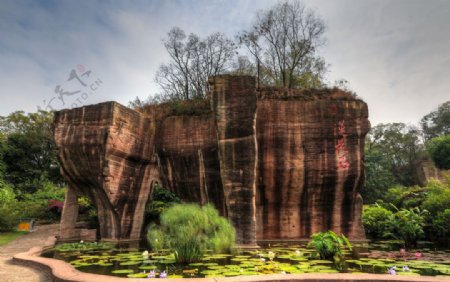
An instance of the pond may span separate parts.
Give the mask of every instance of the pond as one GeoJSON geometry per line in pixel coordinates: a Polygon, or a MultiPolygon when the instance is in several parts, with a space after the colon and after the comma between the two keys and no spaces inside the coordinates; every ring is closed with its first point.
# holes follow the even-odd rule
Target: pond
{"type": "Polygon", "coordinates": [[[80,271],[84,272],[122,277],[139,278],[150,277],[187,278],[210,277],[224,277],[244,275],[256,275],[282,273],[290,274],[299,273],[371,273],[405,275],[411,275],[450,276],[450,250],[436,249],[431,246],[425,246],[420,249],[407,251],[398,248],[391,242],[380,242],[372,244],[365,244],[355,245],[352,251],[345,250],[345,263],[336,263],[330,260],[320,260],[314,250],[306,248],[303,244],[291,245],[274,244],[258,250],[244,251],[236,250],[235,254],[216,254],[208,253],[198,262],[185,265],[176,264],[174,254],[165,249],[158,252],[145,252],[143,249],[120,247],[105,243],[81,243],[59,245],[41,255],[44,256],[63,260],[71,264],[80,271]]]}

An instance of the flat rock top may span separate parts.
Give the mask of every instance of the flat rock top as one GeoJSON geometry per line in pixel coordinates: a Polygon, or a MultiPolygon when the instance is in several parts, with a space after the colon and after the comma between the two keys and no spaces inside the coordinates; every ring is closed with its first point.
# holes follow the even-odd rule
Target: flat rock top
{"type": "Polygon", "coordinates": [[[15,264],[12,261],[12,256],[15,254],[28,251],[31,248],[37,246],[42,246],[49,236],[54,236],[59,234],[59,224],[52,224],[48,225],[37,226],[36,231],[21,236],[7,244],[0,247],[0,280],[6,282],[37,282],[52,281],[49,275],[44,271],[33,268],[15,264]]]}

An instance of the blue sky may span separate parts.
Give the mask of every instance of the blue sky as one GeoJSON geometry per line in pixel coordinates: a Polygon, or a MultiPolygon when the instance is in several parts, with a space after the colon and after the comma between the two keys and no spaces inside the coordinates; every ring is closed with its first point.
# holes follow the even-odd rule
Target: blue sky
{"type": "MultiPolygon", "coordinates": [[[[161,41],[173,25],[202,36],[219,31],[231,37],[251,25],[257,10],[270,8],[276,1],[265,0],[179,1],[96,1],[92,0],[70,1],[40,1],[0,0],[0,116],[17,110],[36,111],[39,106],[50,105],[55,109],[115,100],[125,105],[136,96],[144,99],[160,90],[153,81],[158,66],[169,60],[161,41]],[[85,86],[75,79],[67,81],[72,70],[76,70],[85,86]],[[56,86],[72,95],[61,95],[59,100],[55,90],[56,86]]],[[[370,119],[373,124],[384,122],[396,122],[415,123],[423,116],[450,98],[450,1],[378,0],[306,0],[305,5],[315,10],[327,23],[327,44],[319,51],[330,66],[327,79],[331,82],[342,77],[350,82],[350,88],[369,104],[370,119]]]]}

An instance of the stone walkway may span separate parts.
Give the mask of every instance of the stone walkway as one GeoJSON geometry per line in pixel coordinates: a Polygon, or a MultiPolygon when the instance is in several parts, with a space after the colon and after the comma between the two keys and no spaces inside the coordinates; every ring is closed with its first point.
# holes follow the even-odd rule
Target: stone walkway
{"type": "Polygon", "coordinates": [[[53,224],[51,225],[47,225],[37,226],[35,231],[22,236],[5,245],[0,247],[0,281],[9,282],[43,282],[52,281],[49,275],[44,271],[12,263],[12,256],[15,254],[28,251],[31,248],[37,246],[42,246],[49,236],[56,236],[59,232],[59,224],[53,224]]]}

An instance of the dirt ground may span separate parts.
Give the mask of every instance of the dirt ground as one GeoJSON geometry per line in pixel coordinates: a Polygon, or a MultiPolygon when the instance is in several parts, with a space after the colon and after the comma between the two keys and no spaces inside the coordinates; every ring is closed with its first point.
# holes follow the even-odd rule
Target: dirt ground
{"type": "Polygon", "coordinates": [[[53,224],[51,225],[47,225],[37,226],[36,231],[21,236],[5,245],[0,247],[0,281],[9,282],[43,282],[52,281],[49,275],[44,271],[22,265],[16,264],[12,261],[12,256],[15,254],[27,251],[31,248],[37,246],[42,246],[49,236],[54,236],[58,234],[59,230],[59,224],[53,224]]]}

